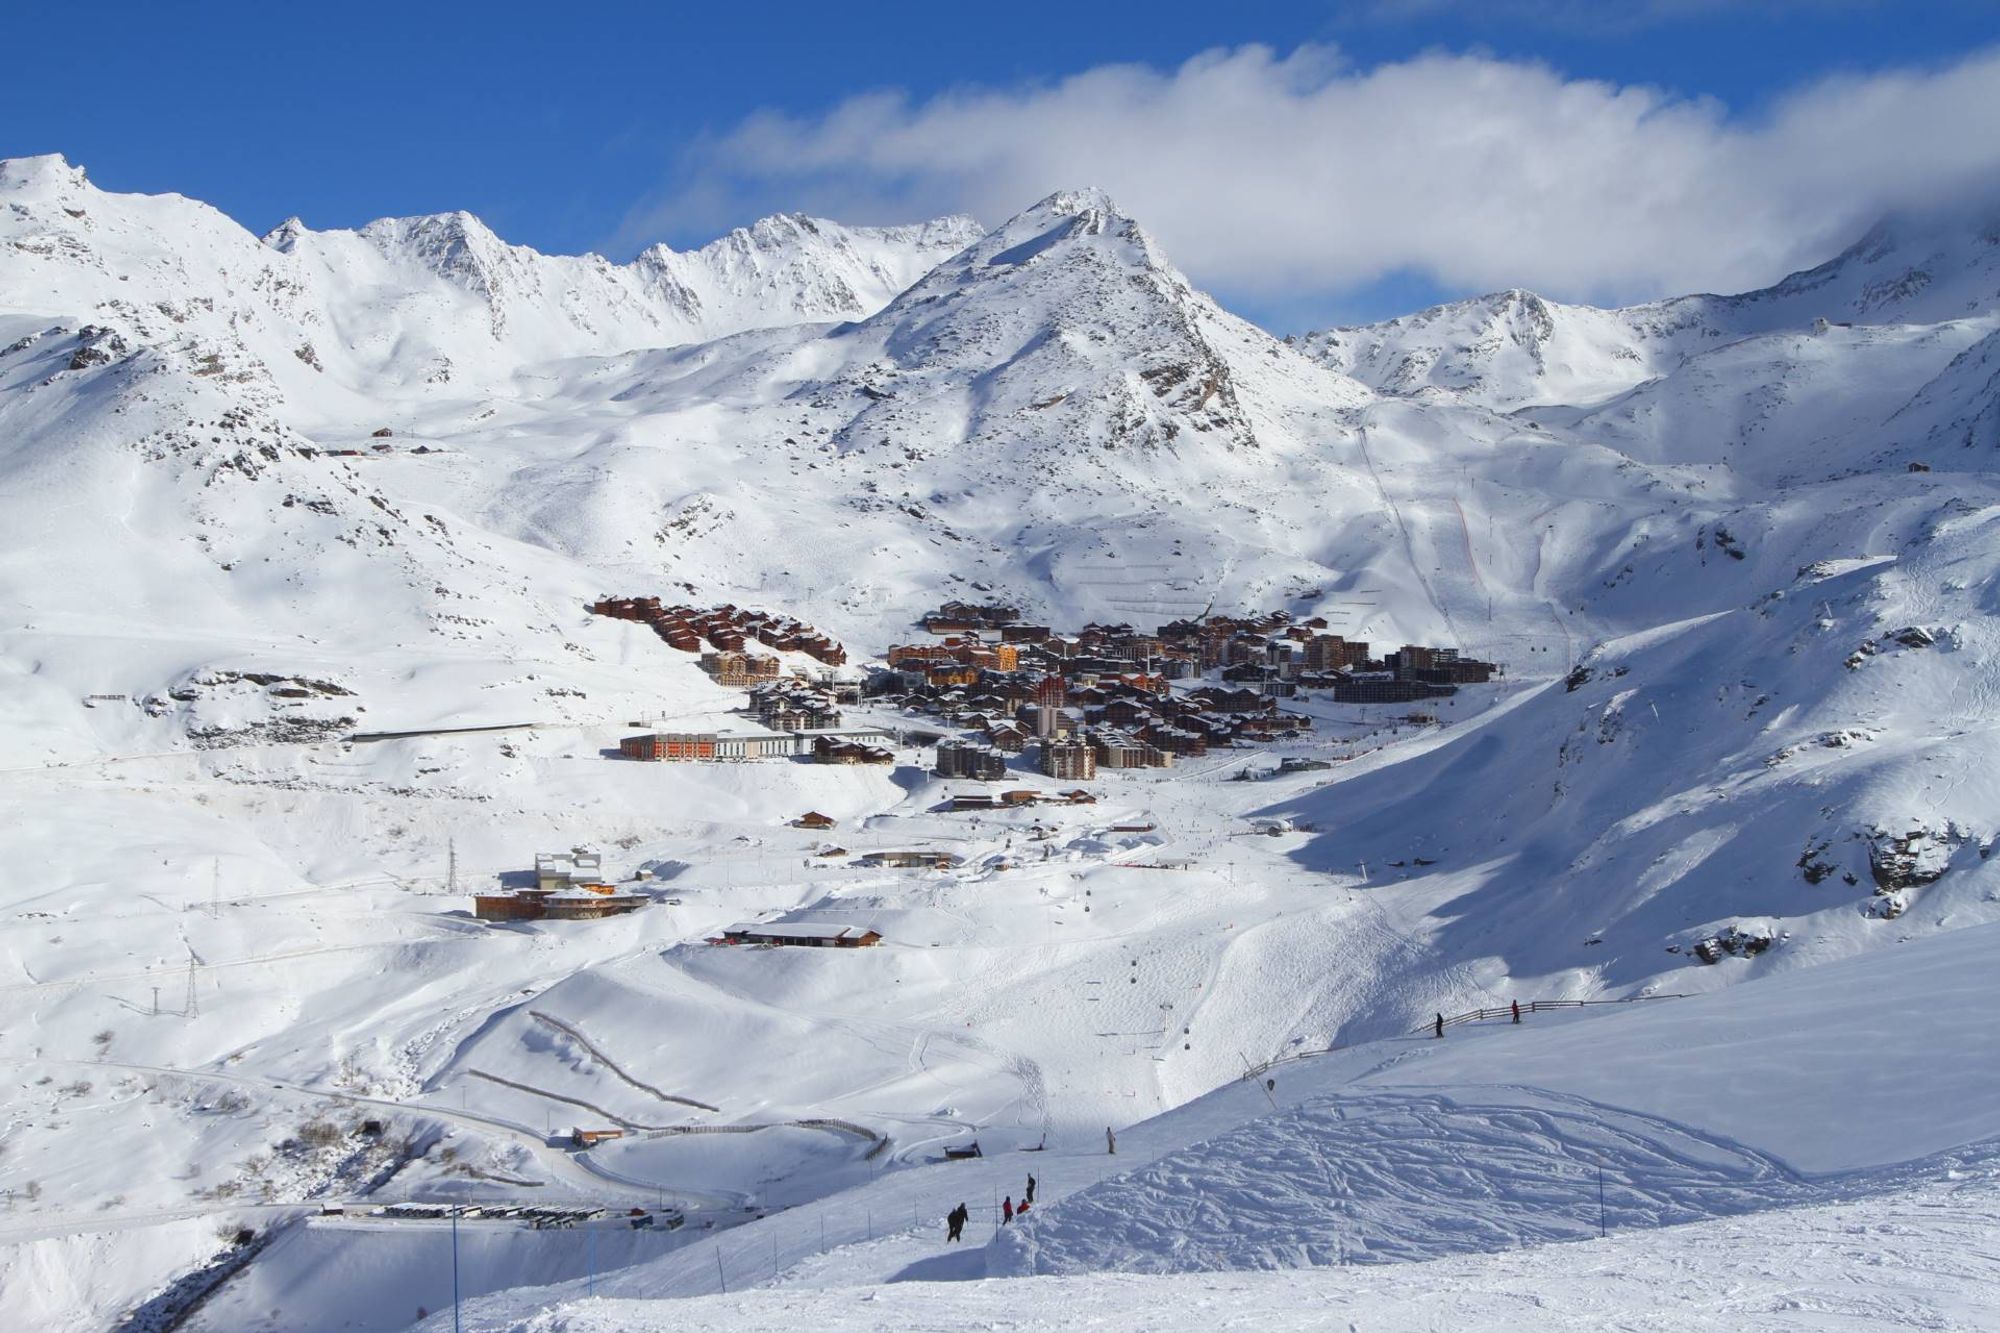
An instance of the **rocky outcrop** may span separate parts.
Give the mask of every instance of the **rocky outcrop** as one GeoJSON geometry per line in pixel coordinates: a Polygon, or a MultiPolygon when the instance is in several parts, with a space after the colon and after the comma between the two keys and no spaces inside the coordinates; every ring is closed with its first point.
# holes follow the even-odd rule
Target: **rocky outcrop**
{"type": "Polygon", "coordinates": [[[1869,834],[1869,863],[1878,894],[1889,894],[1934,883],[1946,873],[1953,852],[1965,839],[1950,828],[1942,832],[1920,827],[1894,834],[1875,827],[1869,834]]]}
{"type": "Polygon", "coordinates": [[[1716,933],[1703,937],[1693,944],[1691,952],[1705,964],[1715,964],[1724,956],[1748,958],[1754,957],[1770,949],[1777,941],[1777,934],[1767,925],[1753,925],[1733,924],[1716,933]]]}

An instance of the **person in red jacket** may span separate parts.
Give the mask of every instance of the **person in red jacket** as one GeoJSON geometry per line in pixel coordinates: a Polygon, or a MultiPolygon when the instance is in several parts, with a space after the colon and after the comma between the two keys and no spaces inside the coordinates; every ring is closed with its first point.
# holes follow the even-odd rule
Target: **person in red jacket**
{"type": "Polygon", "coordinates": [[[1015,1210],[1011,1195],[1003,1201],[1002,1210],[1002,1216],[1003,1224],[1012,1222],[1015,1210]]]}

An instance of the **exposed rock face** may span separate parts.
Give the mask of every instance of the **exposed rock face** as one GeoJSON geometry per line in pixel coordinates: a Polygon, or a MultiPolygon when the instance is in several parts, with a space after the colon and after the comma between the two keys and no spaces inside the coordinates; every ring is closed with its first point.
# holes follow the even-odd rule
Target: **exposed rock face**
{"type": "Polygon", "coordinates": [[[79,346],[67,363],[70,370],[78,371],[112,363],[129,355],[132,349],[127,340],[115,330],[98,325],[87,325],[78,331],[79,346]]]}
{"type": "Polygon", "coordinates": [[[1963,839],[1948,830],[1942,833],[1920,827],[1900,835],[1876,829],[1871,831],[1869,849],[1870,866],[1879,894],[1888,894],[1933,883],[1942,877],[1948,868],[1952,852],[1963,839]]]}
{"type": "Polygon", "coordinates": [[[1808,884],[1819,884],[1839,870],[1838,865],[1828,857],[1829,844],[1825,839],[1808,844],[1802,852],[1797,864],[1808,884]]]}
{"type": "Polygon", "coordinates": [[[366,705],[333,701],[355,699],[354,691],[335,681],[304,674],[213,669],[198,672],[146,701],[148,714],[159,717],[180,709],[184,733],[198,749],[217,749],[260,744],[319,744],[353,731],[366,705]]]}
{"type": "Polygon", "coordinates": [[[1776,934],[1766,925],[1749,926],[1737,924],[1697,941],[1691,951],[1705,963],[1714,964],[1724,956],[1751,958],[1764,952],[1776,944],[1776,934]]]}

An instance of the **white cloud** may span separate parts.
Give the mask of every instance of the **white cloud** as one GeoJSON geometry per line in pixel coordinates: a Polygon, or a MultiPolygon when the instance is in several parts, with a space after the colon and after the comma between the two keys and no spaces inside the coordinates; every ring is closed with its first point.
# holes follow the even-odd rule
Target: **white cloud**
{"type": "Polygon", "coordinates": [[[1104,186],[1199,283],[1248,300],[1342,292],[1398,270],[1417,270],[1457,289],[1526,286],[1568,298],[1603,299],[1754,286],[1825,256],[1885,210],[2000,183],[2000,48],[1975,54],[1950,67],[1834,78],[1794,91],[1754,118],[1652,88],[1568,78],[1543,65],[1444,52],[1358,69],[1332,47],[1308,46],[1287,55],[1254,46],[1208,51],[1171,71],[1108,65],[1041,86],[957,91],[918,103],[894,92],[853,97],[812,118],[761,113],[694,153],[682,189],[627,221],[627,238],[703,224],[775,203],[860,222],[965,210],[994,223],[1059,187],[1104,186]]]}
{"type": "Polygon", "coordinates": [[[1369,0],[1350,13],[1356,21],[1389,24],[1446,16],[1462,21],[1469,19],[1485,24],[1528,25],[1598,34],[1629,34],[1640,29],[1723,15],[1769,18],[1816,12],[1854,12],[1881,8],[1883,0],[1614,0],[1613,4],[1602,0],[1369,0]]]}

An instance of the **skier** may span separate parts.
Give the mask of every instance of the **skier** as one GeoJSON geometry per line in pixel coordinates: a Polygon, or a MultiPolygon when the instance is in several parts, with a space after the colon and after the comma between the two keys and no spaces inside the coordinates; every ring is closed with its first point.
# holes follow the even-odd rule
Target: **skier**
{"type": "Polygon", "coordinates": [[[1107,1153],[1115,1156],[1116,1148],[1115,1134],[1111,1128],[1107,1127],[1106,1133],[1107,1139],[1107,1153]]]}
{"type": "Polygon", "coordinates": [[[1003,1199],[1002,1212],[1003,1225],[1012,1222],[1015,1210],[1011,1195],[1003,1199]]]}
{"type": "Polygon", "coordinates": [[[1024,1200],[1016,1209],[1016,1217],[1025,1216],[1030,1209],[1030,1204],[1024,1200]]]}
{"type": "Polygon", "coordinates": [[[957,1243],[962,1237],[963,1228],[969,1216],[966,1205],[962,1202],[947,1215],[948,1233],[948,1242],[957,1243]]]}
{"type": "Polygon", "coordinates": [[[1036,1179],[1031,1172],[1027,1177],[1024,1201],[1024,1205],[1032,1204],[1035,1198],[1036,1190],[1036,1179]]]}
{"type": "Polygon", "coordinates": [[[1518,1000],[1511,1000],[1512,1022],[1518,1025],[1521,1021],[1521,1009],[1518,1000]]]}
{"type": "Polygon", "coordinates": [[[1444,1034],[1444,1020],[1441,1012],[1436,1014],[1434,1025],[1434,1036],[1441,1039],[1444,1034]]]}

